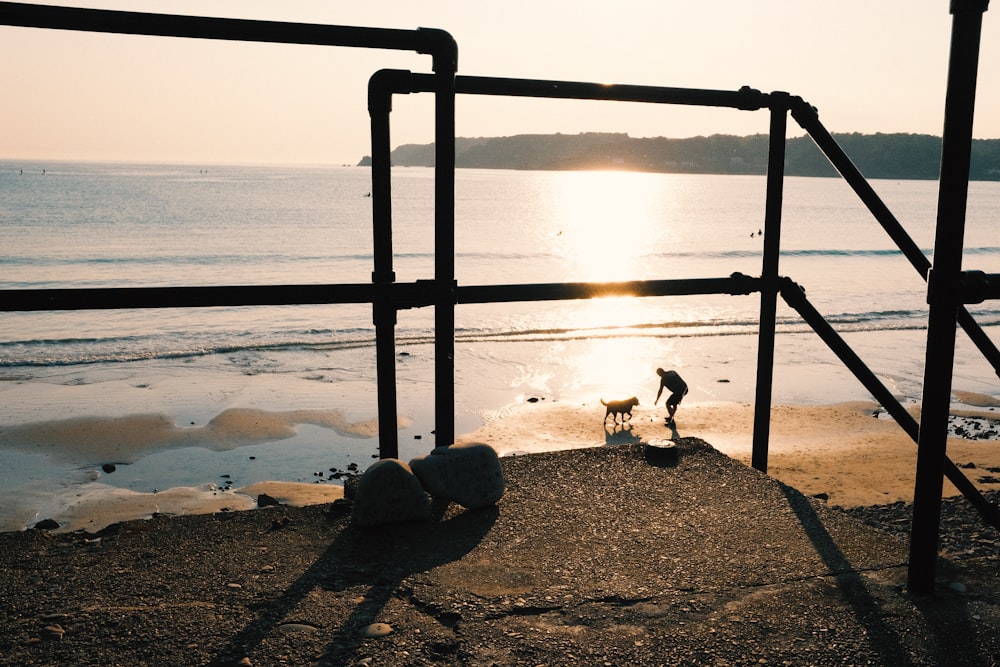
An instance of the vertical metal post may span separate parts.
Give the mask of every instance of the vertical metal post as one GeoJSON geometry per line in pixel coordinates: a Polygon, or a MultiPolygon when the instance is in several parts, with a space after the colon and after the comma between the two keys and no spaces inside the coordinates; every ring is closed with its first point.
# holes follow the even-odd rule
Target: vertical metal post
{"type": "Polygon", "coordinates": [[[435,352],[435,446],[450,446],[455,440],[454,336],[455,322],[455,227],[454,205],[455,191],[455,112],[457,57],[457,47],[449,54],[435,54],[434,63],[435,89],[435,352]]]}
{"type": "Polygon", "coordinates": [[[779,269],[780,241],[787,117],[789,94],[780,92],[771,93],[770,138],[767,177],[760,313],[759,322],[758,355],[752,457],[752,467],[766,473],[767,467],[776,321],[776,307],[779,288],[779,269]]]}
{"type": "Polygon", "coordinates": [[[934,257],[928,284],[929,317],[914,499],[908,580],[910,590],[917,593],[933,592],[937,555],[943,475],[946,455],[947,427],[950,405],[957,313],[961,301],[959,287],[961,277],[968,181],[982,15],[988,5],[988,0],[952,0],[951,11],[953,17],[942,147],[934,257]]]}
{"type": "MultiPolygon", "coordinates": [[[[392,244],[390,135],[391,89],[385,84],[389,75],[384,72],[375,73],[369,82],[368,102],[371,126],[372,160],[373,251],[374,269],[372,275],[372,283],[387,285],[395,281],[392,244]]],[[[380,458],[398,458],[398,448],[396,375],[395,370],[395,344],[396,304],[382,297],[373,301],[373,319],[376,332],[377,392],[380,458]]]]}

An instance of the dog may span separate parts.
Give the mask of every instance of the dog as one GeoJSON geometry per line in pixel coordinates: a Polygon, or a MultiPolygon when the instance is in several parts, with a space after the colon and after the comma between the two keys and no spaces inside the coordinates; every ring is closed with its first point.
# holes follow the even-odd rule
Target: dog
{"type": "Polygon", "coordinates": [[[626,415],[631,419],[632,413],[632,408],[640,404],[638,398],[634,396],[628,399],[606,402],[601,398],[601,404],[606,406],[606,414],[604,420],[606,422],[608,416],[613,416],[614,421],[618,421],[618,414],[621,414],[622,423],[624,423],[626,415]]]}

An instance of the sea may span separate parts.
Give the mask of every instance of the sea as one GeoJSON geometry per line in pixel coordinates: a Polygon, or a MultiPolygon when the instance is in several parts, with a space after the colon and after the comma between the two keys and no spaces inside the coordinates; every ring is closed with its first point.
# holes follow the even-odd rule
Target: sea
{"type": "MultiPolygon", "coordinates": [[[[276,480],[336,484],[334,471],[362,470],[377,457],[375,337],[370,304],[60,312],[0,313],[0,491],[81,478],[143,493],[174,487],[276,480]],[[150,417],[170,433],[158,441],[140,427],[150,417]]],[[[0,289],[153,286],[358,284],[370,282],[373,266],[371,172],[365,167],[187,165],[0,161],[0,289]]],[[[590,171],[457,170],[456,176],[455,271],[459,285],[700,278],[761,274],[766,177],[590,171]]],[[[652,404],[659,367],[676,368],[690,383],[689,403],[754,403],[760,296],[701,295],[457,306],[455,337],[456,432],[466,433],[494,420],[513,419],[527,402],[588,401],[637,395],[652,404]]],[[[786,178],[782,214],[780,273],[801,284],[811,302],[903,402],[920,401],[927,320],[926,285],[860,200],[840,178],[786,178]]],[[[793,309],[779,301],[773,402],[821,405],[872,398],[793,309]]],[[[434,446],[434,308],[400,310],[396,327],[400,458],[420,455],[434,446]]],[[[396,167],[392,174],[394,270],[399,283],[434,277],[434,170],[396,167]]],[[[965,268],[1000,273],[1000,182],[972,182],[965,233],[965,268]]],[[[922,250],[933,256],[937,182],[877,179],[871,185],[922,250]]],[[[960,332],[953,386],[967,392],[998,396],[997,375],[960,332]]],[[[986,302],[968,307],[994,341],[1000,332],[1000,304],[986,302]]]]}

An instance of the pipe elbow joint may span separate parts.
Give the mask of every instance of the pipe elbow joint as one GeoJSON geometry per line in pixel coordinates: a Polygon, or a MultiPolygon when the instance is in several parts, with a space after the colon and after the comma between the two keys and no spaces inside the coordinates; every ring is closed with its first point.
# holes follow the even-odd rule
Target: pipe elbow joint
{"type": "Polygon", "coordinates": [[[418,51],[433,56],[433,70],[438,73],[456,72],[458,67],[458,48],[457,43],[450,33],[442,29],[420,27],[417,32],[425,39],[426,45],[418,51]]]}

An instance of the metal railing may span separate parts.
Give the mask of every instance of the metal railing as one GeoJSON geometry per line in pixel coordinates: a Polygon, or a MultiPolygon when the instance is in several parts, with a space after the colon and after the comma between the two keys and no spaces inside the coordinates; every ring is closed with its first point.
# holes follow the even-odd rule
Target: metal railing
{"type": "Polygon", "coordinates": [[[433,75],[386,69],[373,75],[368,91],[372,130],[373,223],[375,230],[374,267],[371,284],[271,285],[100,289],[0,290],[0,311],[197,307],[296,304],[372,303],[376,335],[381,456],[397,454],[394,335],[397,309],[432,305],[435,309],[435,426],[438,445],[454,442],[454,313],[456,304],[589,298],[614,294],[649,296],[721,293],[740,294],[761,293],[752,465],[766,472],[776,319],[776,298],[781,293],[918,443],[918,468],[911,547],[910,585],[915,591],[933,588],[942,477],[946,473],[991,524],[998,526],[998,512],[945,456],[946,428],[940,417],[948,414],[955,323],[959,322],[996,370],[1000,368],[1000,353],[961,304],[1000,296],[1000,276],[960,271],[975,72],[981,22],[989,0],[952,0],[953,30],[934,269],[823,126],[814,109],[800,98],[781,92],[766,94],[750,88],[726,91],[457,76],[457,47],[449,34],[440,30],[398,30],[78,9],[0,2],[0,25],[204,39],[322,45],[412,51],[433,56],[433,75]],[[600,100],[727,107],[743,110],[769,109],[771,115],[761,277],[738,275],[715,279],[473,286],[458,286],[454,276],[455,95],[466,94],[600,100]],[[787,116],[790,112],[846,180],[925,280],[932,314],[928,340],[928,364],[921,428],[807,301],[798,286],[778,273],[787,116]],[[435,96],[435,266],[433,279],[397,284],[393,268],[389,128],[391,95],[431,91],[435,96]],[[946,349],[946,363],[931,360],[931,352],[946,349]]]}

